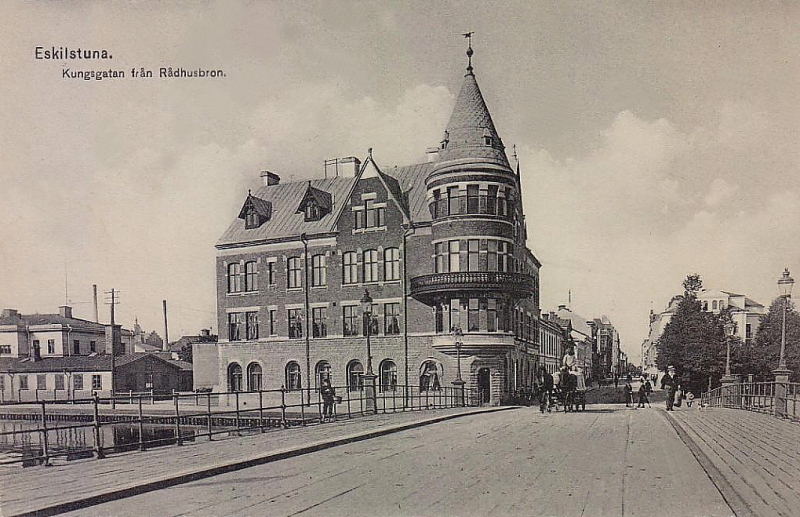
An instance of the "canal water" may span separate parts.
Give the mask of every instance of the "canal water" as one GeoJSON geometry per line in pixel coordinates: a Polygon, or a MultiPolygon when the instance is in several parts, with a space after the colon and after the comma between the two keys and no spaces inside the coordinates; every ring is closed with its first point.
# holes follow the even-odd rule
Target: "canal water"
{"type": "MultiPolygon", "coordinates": [[[[41,423],[22,420],[0,420],[0,464],[21,464],[25,467],[39,465],[42,461],[36,458],[43,455],[43,432],[35,431],[41,427],[41,423]],[[14,430],[15,434],[1,434],[14,430]]],[[[47,423],[52,427],[71,427],[67,429],[48,430],[47,437],[49,454],[52,458],[50,462],[58,464],[68,461],[93,457],[94,444],[94,427],[90,424],[82,427],[78,422],[62,422],[47,423]]],[[[106,454],[135,450],[139,448],[139,425],[127,423],[108,423],[100,427],[100,442],[106,454]]],[[[165,425],[143,424],[143,433],[148,449],[176,444],[175,426],[165,425]]],[[[195,427],[182,425],[180,431],[182,442],[193,442],[198,432],[205,431],[195,427]]]]}

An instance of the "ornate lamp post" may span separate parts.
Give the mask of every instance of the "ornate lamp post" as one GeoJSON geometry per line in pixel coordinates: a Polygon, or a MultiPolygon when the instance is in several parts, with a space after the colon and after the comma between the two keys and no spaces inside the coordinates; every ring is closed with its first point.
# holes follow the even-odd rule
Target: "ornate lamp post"
{"type": "Polygon", "coordinates": [[[735,385],[738,383],[739,377],[731,374],[730,363],[730,343],[736,328],[736,325],[733,321],[729,320],[724,324],[724,328],[726,336],[726,356],[725,375],[722,377],[721,382],[723,390],[723,401],[725,406],[728,407],[734,404],[736,398],[734,395],[735,385]]]}
{"type": "Polygon", "coordinates": [[[731,377],[730,360],[730,343],[736,329],[736,325],[733,321],[729,320],[724,324],[724,326],[726,337],[726,356],[725,377],[731,377]]]}
{"type": "Polygon", "coordinates": [[[452,383],[455,389],[456,405],[464,405],[464,389],[465,381],[462,379],[461,368],[460,352],[463,345],[463,330],[458,326],[454,326],[451,330],[457,355],[457,374],[456,378],[452,383]]]}
{"type": "Polygon", "coordinates": [[[364,295],[360,301],[362,308],[362,313],[364,320],[367,351],[366,368],[366,372],[364,376],[364,384],[366,403],[366,408],[368,412],[377,413],[376,387],[375,382],[376,377],[372,368],[372,359],[370,341],[372,322],[372,304],[373,300],[369,294],[368,290],[365,289],[364,295]]]}
{"type": "Polygon", "coordinates": [[[787,412],[787,393],[789,378],[791,371],[787,368],[785,356],[786,326],[786,314],[794,282],[787,267],[778,281],[780,295],[783,299],[782,310],[782,326],[780,355],[778,368],[772,372],[775,376],[775,402],[774,407],[776,416],[784,416],[787,412]]]}

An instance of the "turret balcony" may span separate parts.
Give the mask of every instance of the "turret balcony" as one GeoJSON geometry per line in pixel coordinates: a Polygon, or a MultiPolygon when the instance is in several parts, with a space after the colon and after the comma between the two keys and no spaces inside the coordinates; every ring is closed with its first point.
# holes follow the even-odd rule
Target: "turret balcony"
{"type": "Polygon", "coordinates": [[[494,297],[501,296],[515,299],[531,297],[535,294],[536,286],[535,277],[524,273],[506,272],[474,271],[476,272],[457,272],[430,274],[412,278],[410,284],[410,295],[416,299],[430,305],[440,298],[445,299],[457,294],[463,294],[472,297],[494,297]]]}

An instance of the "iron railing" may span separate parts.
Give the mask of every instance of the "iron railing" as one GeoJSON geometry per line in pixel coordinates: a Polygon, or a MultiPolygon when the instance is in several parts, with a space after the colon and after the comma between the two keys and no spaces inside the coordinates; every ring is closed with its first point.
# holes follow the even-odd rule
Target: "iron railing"
{"type": "Polygon", "coordinates": [[[534,277],[527,274],[514,272],[476,271],[469,272],[455,272],[430,274],[412,278],[410,284],[410,291],[412,295],[416,295],[441,292],[442,289],[452,290],[489,289],[498,290],[516,293],[525,297],[535,294],[536,286],[534,277]]]}
{"type": "MultiPolygon", "coordinates": [[[[153,397],[152,393],[125,393],[112,397],[94,397],[62,401],[45,400],[32,403],[11,402],[0,404],[0,465],[21,463],[25,466],[46,465],[56,458],[69,460],[92,457],[100,459],[109,454],[168,445],[181,445],[203,437],[211,441],[218,435],[235,436],[247,432],[257,432],[323,423],[323,404],[319,390],[288,390],[282,387],[277,389],[242,392],[203,392],[177,393],[153,397]]],[[[418,386],[379,386],[372,392],[368,386],[334,386],[338,396],[333,407],[334,417],[349,419],[373,413],[389,413],[481,405],[479,395],[475,389],[449,387],[422,389],[418,386]]]]}
{"type": "Polygon", "coordinates": [[[771,382],[742,382],[721,386],[701,395],[701,404],[706,407],[721,407],[745,410],[770,414],[793,421],[800,422],[800,383],[769,381],[771,382]]]}

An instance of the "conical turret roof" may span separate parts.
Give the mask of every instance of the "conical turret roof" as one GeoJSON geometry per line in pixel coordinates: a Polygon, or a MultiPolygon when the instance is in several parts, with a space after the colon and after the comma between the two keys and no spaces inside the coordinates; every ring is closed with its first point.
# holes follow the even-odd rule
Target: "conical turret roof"
{"type": "Polygon", "coordinates": [[[509,163],[504,151],[504,147],[495,127],[475,77],[470,66],[458,96],[443,138],[443,148],[440,153],[440,161],[464,160],[471,158],[475,158],[481,161],[487,160],[509,167],[509,163]]]}

